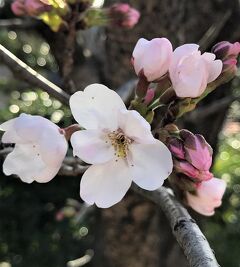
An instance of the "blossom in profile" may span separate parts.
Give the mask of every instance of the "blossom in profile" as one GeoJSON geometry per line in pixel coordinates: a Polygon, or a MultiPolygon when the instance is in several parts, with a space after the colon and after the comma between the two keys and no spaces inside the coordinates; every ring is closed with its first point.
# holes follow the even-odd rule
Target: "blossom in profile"
{"type": "Polygon", "coordinates": [[[154,190],[160,187],[172,171],[172,161],[171,154],[167,147],[161,142],[153,137],[149,123],[137,112],[133,110],[127,110],[122,100],[118,94],[105,86],[100,84],[93,84],[86,87],[84,91],[80,91],[73,94],[70,99],[70,107],[75,120],[86,130],[77,131],[72,134],[71,141],[74,155],[86,162],[92,164],[83,175],[80,184],[80,194],[83,200],[89,204],[96,204],[98,207],[105,208],[112,206],[121,200],[131,186],[132,181],[142,188],[148,190],[154,190]]]}
{"type": "Polygon", "coordinates": [[[189,192],[186,192],[186,196],[187,204],[193,209],[197,212],[201,214],[206,216],[210,216],[214,215],[215,211],[215,208],[221,206],[222,202],[222,198],[226,188],[226,182],[223,180],[216,178],[212,178],[212,179],[208,181],[204,181],[199,184],[196,189],[196,194],[193,194],[189,192]]]}
{"type": "Polygon", "coordinates": [[[160,78],[167,73],[172,59],[172,46],[169,40],[165,38],[156,38],[149,41],[141,37],[138,41],[133,51],[132,57],[132,61],[136,74],[139,76],[143,74],[149,82],[154,81],[160,78]]]}
{"type": "Polygon", "coordinates": [[[5,131],[2,137],[2,143],[14,143],[15,146],[12,152],[8,154],[3,164],[3,172],[7,175],[15,174],[19,176],[23,182],[30,183],[34,181],[42,183],[50,181],[58,172],[60,168],[67,151],[68,146],[65,137],[59,127],[50,121],[40,116],[34,116],[22,113],[18,118],[12,119],[0,125],[0,130],[5,131]]]}
{"type": "Polygon", "coordinates": [[[215,54],[211,53],[205,53],[201,54],[199,50],[199,45],[195,44],[185,44],[176,48],[173,53],[173,58],[170,65],[169,72],[173,88],[175,91],[177,96],[182,98],[187,97],[195,98],[201,96],[207,87],[208,83],[212,82],[221,74],[223,65],[222,61],[216,58],[215,54]]]}

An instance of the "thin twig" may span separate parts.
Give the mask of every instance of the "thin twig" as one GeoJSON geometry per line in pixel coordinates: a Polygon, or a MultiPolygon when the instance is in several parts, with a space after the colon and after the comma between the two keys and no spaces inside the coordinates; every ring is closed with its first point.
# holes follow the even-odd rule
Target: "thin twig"
{"type": "Polygon", "coordinates": [[[18,58],[3,46],[1,44],[0,47],[0,60],[2,61],[13,71],[14,75],[17,75],[21,80],[25,80],[26,81],[30,84],[38,87],[44,90],[52,96],[61,102],[67,105],[68,105],[69,99],[69,95],[62,89],[38,73],[18,58]]]}
{"type": "Polygon", "coordinates": [[[93,250],[88,250],[84,256],[80,258],[67,262],[67,267],[80,267],[85,265],[91,261],[94,255],[94,254],[93,250]]]}
{"type": "Polygon", "coordinates": [[[199,43],[201,51],[205,51],[216,39],[228,20],[231,16],[232,12],[231,10],[227,10],[222,16],[222,14],[217,18],[215,23],[209,28],[203,36],[198,43],[199,43]]]}
{"type": "Polygon", "coordinates": [[[186,116],[185,121],[195,121],[199,119],[205,118],[211,115],[215,114],[221,110],[225,108],[230,106],[230,105],[233,101],[240,100],[240,99],[239,95],[238,97],[230,95],[218,100],[218,101],[212,103],[212,104],[200,107],[192,112],[186,116]]]}

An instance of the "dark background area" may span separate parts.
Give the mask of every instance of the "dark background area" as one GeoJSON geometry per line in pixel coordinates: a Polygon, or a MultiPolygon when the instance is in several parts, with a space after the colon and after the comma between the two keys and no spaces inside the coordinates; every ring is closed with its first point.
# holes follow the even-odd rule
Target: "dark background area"
{"type": "MultiPolygon", "coordinates": [[[[79,195],[79,185],[80,177],[68,177],[58,176],[47,184],[25,184],[15,177],[5,177],[1,172],[0,177],[0,267],[56,267],[71,266],[66,263],[94,252],[94,258],[85,266],[108,267],[159,267],[188,266],[179,246],[173,237],[164,215],[156,206],[130,191],[122,202],[109,209],[103,210],[96,209],[85,217],[80,217],[82,205],[79,195]]],[[[221,40],[240,41],[240,10],[239,1],[215,0],[200,1],[154,0],[149,1],[133,0],[129,3],[141,12],[141,18],[139,23],[133,30],[94,28],[83,32],[79,31],[77,35],[74,66],[69,79],[73,82],[78,90],[93,82],[102,82],[114,90],[135,76],[130,63],[132,51],[137,40],[141,37],[150,38],[166,36],[175,46],[189,42],[200,42],[202,50],[209,50],[213,44],[221,40]],[[215,32],[214,36],[207,34],[211,29],[215,32]]],[[[232,95],[239,97],[240,80],[238,75],[234,80],[218,89],[204,100],[196,111],[186,115],[180,122],[181,127],[187,128],[193,132],[203,134],[215,150],[215,161],[213,169],[215,176],[226,180],[228,184],[222,207],[217,210],[215,216],[208,218],[192,213],[207,237],[221,266],[226,267],[240,267],[240,119],[240,106],[238,100],[220,106],[214,110],[211,106],[232,95]]],[[[11,24],[15,18],[9,7],[10,1],[0,0],[0,43],[32,67],[59,85],[64,85],[70,94],[73,90],[68,81],[62,79],[64,62],[68,60],[63,53],[65,37],[60,34],[52,33],[46,25],[34,19],[20,18],[20,24],[11,24]],[[9,25],[3,23],[7,18],[9,25]]],[[[68,109],[44,92],[15,78],[9,69],[0,62],[0,123],[16,116],[23,112],[45,116],[61,126],[68,125],[72,119],[68,109]]],[[[115,1],[105,1],[107,5],[115,1]]]]}

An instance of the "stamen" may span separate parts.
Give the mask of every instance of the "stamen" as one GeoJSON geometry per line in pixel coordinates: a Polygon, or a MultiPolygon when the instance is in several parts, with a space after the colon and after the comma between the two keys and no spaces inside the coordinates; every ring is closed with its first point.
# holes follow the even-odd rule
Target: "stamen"
{"type": "Polygon", "coordinates": [[[115,155],[119,158],[126,158],[129,150],[129,144],[131,144],[132,140],[126,136],[124,134],[120,128],[119,130],[115,131],[112,132],[108,134],[109,140],[110,138],[111,143],[114,148],[116,152],[114,155],[115,155]]]}

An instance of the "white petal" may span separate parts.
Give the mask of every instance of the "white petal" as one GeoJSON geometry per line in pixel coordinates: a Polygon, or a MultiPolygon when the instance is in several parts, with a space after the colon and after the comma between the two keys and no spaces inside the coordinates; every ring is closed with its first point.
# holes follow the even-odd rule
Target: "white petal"
{"type": "Polygon", "coordinates": [[[0,130],[5,132],[2,137],[2,142],[5,143],[18,143],[24,142],[18,135],[15,130],[14,125],[17,119],[17,118],[13,119],[12,119],[5,122],[0,125],[0,130]]]}
{"type": "Polygon", "coordinates": [[[73,148],[73,152],[74,156],[76,155],[81,159],[86,162],[90,164],[96,164],[103,163],[108,161],[114,157],[114,149],[110,142],[110,140],[106,139],[106,134],[104,135],[101,131],[95,130],[81,130],[83,131],[78,131],[74,133],[71,137],[71,143],[73,148]]]}
{"type": "Polygon", "coordinates": [[[46,183],[53,179],[57,174],[61,166],[61,164],[60,164],[54,168],[49,166],[45,166],[40,170],[39,171],[36,175],[35,177],[35,181],[39,183],[46,183]]]}
{"type": "Polygon", "coordinates": [[[197,51],[199,47],[199,45],[195,44],[185,44],[183,45],[178,47],[174,50],[173,55],[173,60],[171,64],[175,65],[181,58],[189,55],[197,51]]]}
{"type": "Polygon", "coordinates": [[[133,51],[133,58],[142,56],[143,52],[144,53],[146,45],[150,42],[149,41],[143,38],[140,38],[136,44],[136,45],[133,51]]]}
{"type": "Polygon", "coordinates": [[[2,131],[6,131],[12,129],[16,120],[16,118],[12,119],[11,119],[5,122],[0,125],[0,130],[2,131]]]}
{"type": "Polygon", "coordinates": [[[24,144],[25,145],[16,145],[14,149],[6,158],[3,164],[3,172],[7,175],[15,174],[19,176],[20,177],[22,181],[29,183],[33,182],[35,179],[39,170],[45,167],[45,165],[41,159],[41,157],[37,155],[37,154],[32,147],[32,145],[28,145],[24,144]]]}
{"type": "Polygon", "coordinates": [[[81,181],[80,186],[80,195],[82,199],[86,202],[91,205],[95,203],[99,207],[103,208],[107,208],[119,202],[123,198],[130,186],[132,181],[130,172],[128,167],[125,161],[121,160],[117,161],[113,160],[104,164],[92,165],[84,174],[81,181]]]}
{"type": "Polygon", "coordinates": [[[119,112],[119,126],[123,131],[127,137],[129,137],[138,143],[149,144],[154,143],[155,139],[152,134],[150,125],[137,111],[133,110],[127,111],[129,110],[126,110],[119,112]]]}
{"type": "Polygon", "coordinates": [[[172,171],[173,164],[171,154],[167,147],[160,141],[156,140],[155,144],[133,144],[130,146],[130,150],[132,157],[132,162],[133,166],[131,168],[133,175],[133,181],[139,186],[144,189],[149,190],[154,190],[160,187],[163,183],[165,179],[169,176],[172,171]]]}
{"type": "Polygon", "coordinates": [[[50,131],[53,129],[57,130],[58,128],[55,124],[41,116],[34,116],[22,113],[16,120],[14,126],[15,129],[20,138],[27,142],[37,142],[45,131],[50,131]]]}
{"type": "Polygon", "coordinates": [[[115,130],[117,127],[117,112],[122,109],[126,109],[125,105],[120,97],[117,93],[103,85],[99,84],[92,84],[85,88],[84,92],[80,91],[73,94],[70,99],[70,107],[73,115],[76,121],[83,127],[87,129],[107,128],[108,129],[115,130]]]}
{"type": "Polygon", "coordinates": [[[34,181],[38,182],[43,183],[47,182],[54,178],[61,166],[61,163],[60,163],[54,167],[49,166],[43,161],[41,156],[38,151],[39,147],[37,144],[34,149],[32,145],[20,144],[15,146],[14,150],[7,156],[3,164],[3,170],[6,175],[17,174],[23,182],[30,183],[34,181]]]}
{"type": "Polygon", "coordinates": [[[62,162],[64,159],[67,152],[68,146],[68,144],[66,140],[64,135],[60,134],[59,129],[54,127],[50,128],[47,128],[42,130],[42,134],[40,139],[38,141],[40,153],[42,158],[45,163],[53,168],[55,168],[62,164],[62,162]]]}
{"type": "Polygon", "coordinates": [[[206,66],[208,70],[208,83],[212,82],[213,81],[221,74],[222,70],[223,64],[221,60],[213,60],[215,59],[215,55],[211,53],[204,53],[202,56],[205,62],[206,66]]]}

